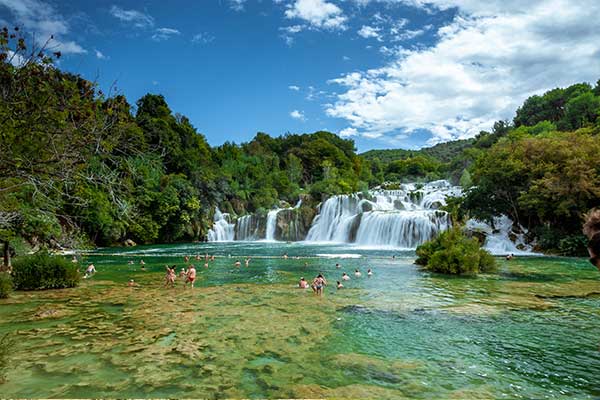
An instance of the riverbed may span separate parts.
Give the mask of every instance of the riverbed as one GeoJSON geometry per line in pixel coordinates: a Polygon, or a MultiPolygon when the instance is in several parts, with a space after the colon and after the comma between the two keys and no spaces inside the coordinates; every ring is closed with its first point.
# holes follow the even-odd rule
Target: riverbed
{"type": "Polygon", "coordinates": [[[414,264],[415,251],[342,245],[269,242],[234,242],[109,248],[78,255],[83,268],[93,262],[98,272],[75,289],[14,293],[10,299],[0,301],[0,332],[8,349],[0,392],[3,397],[66,397],[341,398],[598,398],[600,394],[600,274],[584,259],[518,256],[510,262],[498,257],[499,273],[473,277],[450,277],[427,273],[414,264]],[[174,289],[164,287],[164,264],[183,266],[186,254],[199,271],[195,289],[185,288],[179,279],[174,289]],[[329,282],[323,297],[315,297],[311,291],[296,288],[301,276],[310,280],[322,272],[329,282]],[[206,267],[193,256],[207,253],[217,257],[206,267]],[[339,291],[334,287],[344,271],[352,277],[339,291]],[[248,267],[244,266],[244,257],[252,257],[248,267]],[[136,287],[126,286],[132,278],[136,287]],[[357,268],[363,276],[353,275],[357,268]]]}

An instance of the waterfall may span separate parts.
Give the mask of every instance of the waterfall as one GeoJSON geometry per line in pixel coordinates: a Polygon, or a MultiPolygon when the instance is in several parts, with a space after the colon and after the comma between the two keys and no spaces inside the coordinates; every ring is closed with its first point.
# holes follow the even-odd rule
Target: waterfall
{"type": "Polygon", "coordinates": [[[497,255],[518,254],[531,254],[532,246],[527,244],[524,237],[527,232],[525,228],[519,226],[520,233],[513,232],[513,222],[507,215],[502,215],[498,217],[494,217],[494,230],[488,223],[473,219],[468,220],[466,226],[468,230],[474,231],[478,231],[486,235],[484,247],[493,254],[497,255]]]}
{"type": "Polygon", "coordinates": [[[271,241],[275,240],[275,235],[277,219],[277,215],[278,213],[281,209],[277,208],[279,209],[275,209],[268,212],[266,226],[266,235],[265,239],[271,241]]]}
{"type": "Polygon", "coordinates": [[[213,228],[209,230],[208,235],[208,241],[230,241],[234,240],[234,228],[235,224],[230,223],[230,217],[228,213],[222,213],[217,206],[215,210],[213,221],[213,228]]]}
{"type": "Polygon", "coordinates": [[[238,219],[235,225],[235,240],[243,241],[247,241],[258,240],[260,237],[259,230],[260,232],[260,219],[254,215],[245,215],[238,219]]]}
{"type": "Polygon", "coordinates": [[[341,195],[331,197],[320,206],[319,213],[314,220],[307,236],[307,241],[322,242],[337,242],[408,248],[413,248],[432,238],[440,232],[449,228],[450,222],[448,214],[443,211],[437,209],[445,204],[445,197],[460,195],[462,189],[450,185],[448,181],[435,181],[424,185],[402,184],[398,190],[371,190],[366,197],[361,194],[341,195]]]}

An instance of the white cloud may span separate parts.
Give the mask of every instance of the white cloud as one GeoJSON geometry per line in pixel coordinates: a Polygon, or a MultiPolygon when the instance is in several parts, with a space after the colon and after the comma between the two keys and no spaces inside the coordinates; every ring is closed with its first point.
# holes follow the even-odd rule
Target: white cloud
{"type": "Polygon", "coordinates": [[[133,27],[140,28],[146,28],[154,26],[154,18],[147,14],[140,11],[134,10],[125,10],[118,6],[114,5],[110,9],[111,15],[123,22],[131,23],[133,27]]]}
{"type": "Polygon", "coordinates": [[[74,41],[66,40],[62,38],[70,33],[69,25],[63,16],[59,15],[51,5],[40,0],[0,0],[0,11],[3,11],[3,7],[8,9],[14,17],[14,21],[10,21],[16,25],[21,25],[30,33],[35,33],[36,39],[36,45],[41,46],[52,36],[55,38],[48,42],[48,50],[55,51],[59,51],[65,54],[84,54],[88,51],[74,41]]]}
{"type": "Polygon", "coordinates": [[[299,91],[300,89],[300,87],[295,85],[291,85],[287,87],[289,88],[288,89],[292,90],[293,91],[299,91]]]}
{"type": "Polygon", "coordinates": [[[176,29],[170,28],[158,28],[152,36],[152,39],[156,41],[162,41],[167,40],[174,36],[179,35],[182,33],[176,29]]]}
{"type": "Polygon", "coordinates": [[[342,30],[346,29],[346,24],[347,18],[343,13],[342,9],[336,5],[325,0],[295,0],[288,8],[285,12],[286,19],[300,19],[305,21],[313,28],[319,29],[342,30]]]}
{"type": "Polygon", "coordinates": [[[108,57],[106,56],[100,51],[96,49],[94,51],[97,58],[103,60],[108,59],[108,57]]]}
{"type": "Polygon", "coordinates": [[[344,138],[356,136],[358,135],[358,133],[357,129],[351,127],[347,127],[339,132],[339,136],[343,137],[344,138]]]}
{"type": "Polygon", "coordinates": [[[328,116],[346,119],[353,128],[370,135],[384,135],[394,137],[399,134],[407,134],[419,129],[427,129],[434,135],[429,144],[472,136],[484,129],[490,129],[494,121],[512,117],[517,107],[529,96],[556,87],[583,81],[595,82],[599,78],[600,64],[600,19],[589,16],[600,15],[600,1],[585,0],[575,3],[566,0],[530,1],[525,11],[522,2],[496,0],[482,3],[471,0],[402,0],[424,7],[458,7],[459,12],[455,19],[438,30],[439,41],[430,48],[397,49],[392,61],[382,67],[366,71],[349,73],[330,82],[344,86],[344,92],[339,94],[335,103],[325,107],[328,116]]]}
{"type": "Polygon", "coordinates": [[[244,8],[246,0],[229,0],[229,2],[230,8],[234,10],[235,11],[239,12],[244,10],[244,8]]]}
{"type": "Polygon", "coordinates": [[[215,37],[208,33],[204,32],[205,33],[201,33],[195,34],[192,38],[192,43],[199,44],[205,44],[210,43],[214,41],[215,37]]]}
{"type": "Polygon", "coordinates": [[[376,27],[367,26],[363,25],[359,31],[357,32],[359,36],[360,36],[367,39],[370,38],[374,38],[380,41],[381,41],[380,28],[376,27]]]}
{"type": "Polygon", "coordinates": [[[298,110],[294,110],[289,114],[291,118],[297,119],[303,121],[307,121],[303,112],[298,110]]]}

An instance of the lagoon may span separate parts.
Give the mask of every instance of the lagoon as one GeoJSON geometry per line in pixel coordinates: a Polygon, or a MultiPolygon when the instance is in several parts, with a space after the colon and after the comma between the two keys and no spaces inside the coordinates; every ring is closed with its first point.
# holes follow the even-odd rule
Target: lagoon
{"type": "Polygon", "coordinates": [[[99,272],[75,289],[16,293],[9,299],[0,301],[0,334],[7,334],[4,343],[9,343],[5,381],[0,388],[3,397],[121,397],[286,398],[597,398],[600,394],[600,275],[585,259],[549,257],[518,257],[509,262],[499,258],[499,273],[473,277],[450,277],[424,272],[414,264],[414,251],[341,245],[270,242],[217,242],[101,249],[80,256],[82,266],[92,261],[99,272]],[[195,289],[164,289],[164,264],[184,265],[183,256],[207,253],[218,257],[205,269],[202,262],[191,260],[199,270],[195,289]],[[295,287],[301,275],[310,280],[321,271],[329,281],[322,299],[295,287]],[[343,271],[352,277],[343,290],[334,289],[343,271]],[[248,268],[242,266],[245,255],[253,257],[248,268]],[[131,288],[125,284],[133,278],[140,286],[131,288]],[[360,279],[351,274],[357,268],[364,273],[360,279]],[[138,262],[143,259],[147,271],[142,271],[138,262]],[[233,265],[238,258],[243,262],[239,269],[233,265]],[[366,277],[366,269],[371,268],[375,275],[366,277]]]}

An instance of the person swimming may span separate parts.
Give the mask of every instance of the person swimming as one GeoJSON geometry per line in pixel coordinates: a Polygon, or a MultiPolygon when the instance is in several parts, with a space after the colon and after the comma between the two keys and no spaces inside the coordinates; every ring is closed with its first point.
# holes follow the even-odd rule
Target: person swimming
{"type": "Polygon", "coordinates": [[[299,288],[303,289],[307,289],[309,286],[308,282],[306,281],[304,277],[301,277],[299,283],[299,288]]]}
{"type": "Polygon", "coordinates": [[[373,275],[373,273],[371,269],[368,269],[367,274],[369,277],[373,275]]]}
{"type": "Polygon", "coordinates": [[[133,281],[135,280],[131,279],[130,279],[128,283],[128,287],[134,287],[139,285],[133,281]]]}
{"type": "Polygon", "coordinates": [[[140,265],[145,265],[145,262],[142,260],[144,259],[140,260],[140,265]]]}
{"type": "Polygon", "coordinates": [[[209,263],[207,262],[204,263],[204,268],[208,268],[209,267],[209,263]]]}
{"type": "Polygon", "coordinates": [[[189,256],[185,255],[187,256],[184,256],[184,261],[185,263],[189,262],[189,258],[190,260],[189,256]]]}
{"type": "Polygon", "coordinates": [[[241,262],[238,260],[236,260],[236,262],[234,264],[235,267],[239,267],[241,266],[241,262]]]}
{"type": "Polygon", "coordinates": [[[187,273],[184,267],[182,267],[179,274],[179,278],[184,279],[184,281],[187,276],[187,273]]]}
{"type": "Polygon", "coordinates": [[[94,265],[95,264],[89,264],[87,268],[86,269],[85,273],[84,278],[87,278],[86,279],[90,277],[96,273],[96,269],[94,265]]]}
{"type": "Polygon", "coordinates": [[[362,274],[361,273],[358,269],[355,269],[355,271],[354,275],[357,277],[361,277],[362,274]]]}
{"type": "Polygon", "coordinates": [[[245,261],[245,266],[248,267],[250,262],[250,258],[246,258],[245,261]]]}
{"type": "Polygon", "coordinates": [[[347,275],[348,274],[344,272],[342,276],[342,280],[347,281],[351,280],[349,279],[351,278],[347,275]]]}
{"type": "Polygon", "coordinates": [[[341,268],[340,264],[338,263],[336,263],[335,266],[337,269],[341,268]]]}

